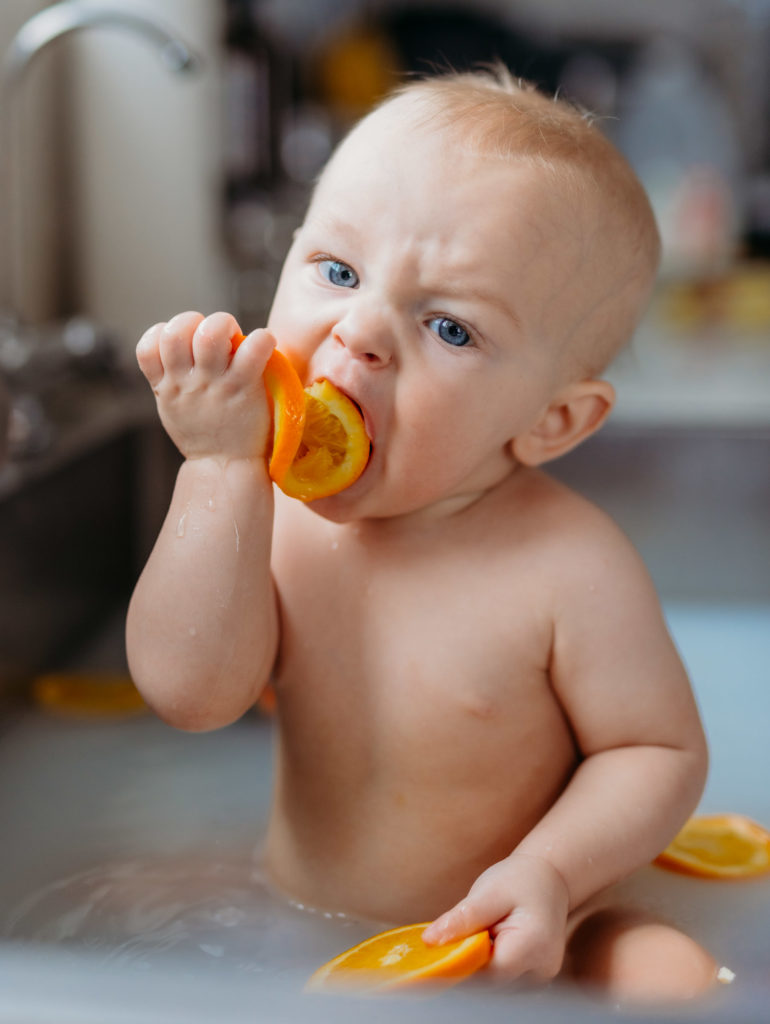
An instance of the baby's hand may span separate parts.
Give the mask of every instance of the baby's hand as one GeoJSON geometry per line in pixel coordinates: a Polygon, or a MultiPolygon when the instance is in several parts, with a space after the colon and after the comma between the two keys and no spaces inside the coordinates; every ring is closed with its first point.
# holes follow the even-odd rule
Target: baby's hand
{"type": "Polygon", "coordinates": [[[537,981],[550,980],[558,974],[564,958],[569,897],[566,884],[556,869],[543,859],[515,853],[503,861],[496,863],[480,875],[463,900],[431,924],[422,935],[428,944],[438,944],[462,938],[487,928],[494,939],[493,954],[488,968],[500,977],[510,979],[526,976],[537,981]]]}
{"type": "Polygon", "coordinates": [[[232,339],[241,334],[236,319],[226,313],[216,313],[205,318],[200,313],[186,312],[176,316],[167,323],[156,324],[144,333],[137,346],[137,361],[156,396],[160,418],[169,435],[185,458],[255,459],[264,455],[270,428],[270,416],[262,375],[276,340],[265,330],[253,331],[232,355],[232,339]]]}

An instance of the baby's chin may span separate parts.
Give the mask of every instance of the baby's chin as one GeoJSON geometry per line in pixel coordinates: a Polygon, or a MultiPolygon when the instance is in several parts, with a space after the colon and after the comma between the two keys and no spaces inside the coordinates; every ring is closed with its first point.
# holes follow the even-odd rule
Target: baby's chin
{"type": "Polygon", "coordinates": [[[365,500],[367,492],[365,480],[369,466],[360,477],[349,487],[335,494],[311,500],[305,503],[307,508],[323,518],[336,523],[343,524],[372,516],[367,507],[371,503],[365,500]]]}

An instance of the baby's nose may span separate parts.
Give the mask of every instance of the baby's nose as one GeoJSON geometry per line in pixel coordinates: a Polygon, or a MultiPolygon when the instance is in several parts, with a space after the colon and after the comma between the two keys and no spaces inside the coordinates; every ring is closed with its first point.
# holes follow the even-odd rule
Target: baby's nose
{"type": "Polygon", "coordinates": [[[355,309],[350,309],[345,316],[335,326],[332,333],[335,342],[347,349],[350,354],[375,366],[384,366],[389,364],[393,357],[394,338],[390,321],[383,309],[372,307],[364,307],[362,303],[355,309]]]}

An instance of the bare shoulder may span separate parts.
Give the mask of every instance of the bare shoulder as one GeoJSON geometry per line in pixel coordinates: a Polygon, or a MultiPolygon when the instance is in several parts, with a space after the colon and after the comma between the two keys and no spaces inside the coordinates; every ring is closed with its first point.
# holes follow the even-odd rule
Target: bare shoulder
{"type": "Polygon", "coordinates": [[[562,584],[584,583],[587,575],[593,576],[604,571],[611,573],[622,571],[646,574],[642,561],[630,540],[609,514],[587,498],[541,471],[527,471],[516,491],[512,491],[511,504],[517,507],[520,528],[537,548],[542,569],[546,571],[549,564],[557,571],[562,584]]]}
{"type": "Polygon", "coordinates": [[[657,622],[660,618],[660,602],[655,588],[643,560],[631,541],[610,515],[590,500],[543,473],[537,472],[526,481],[529,492],[526,504],[530,526],[536,544],[540,571],[552,587],[554,619],[564,628],[572,622],[583,631],[588,617],[597,630],[599,619],[618,618],[624,614],[633,619],[640,619],[644,613],[657,622]]]}
{"type": "Polygon", "coordinates": [[[541,473],[528,484],[533,488],[532,510],[539,528],[539,566],[546,588],[553,633],[549,672],[554,690],[569,718],[580,747],[584,753],[641,740],[677,747],[686,736],[697,746],[700,730],[687,676],[668,631],[662,606],[652,579],[635,547],[609,515],[585,498],[541,473]]]}

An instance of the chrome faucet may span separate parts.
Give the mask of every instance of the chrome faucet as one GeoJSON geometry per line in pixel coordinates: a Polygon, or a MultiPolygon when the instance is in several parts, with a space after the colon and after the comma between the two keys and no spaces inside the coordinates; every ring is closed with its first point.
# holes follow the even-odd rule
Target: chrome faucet
{"type": "MultiPolygon", "coordinates": [[[[26,364],[44,332],[22,324],[17,299],[17,269],[18,244],[24,233],[19,228],[16,206],[19,192],[18,163],[14,169],[14,157],[18,155],[21,130],[14,101],[27,69],[36,56],[53,41],[76,30],[100,27],[128,32],[144,38],[158,50],[162,61],[172,72],[190,72],[199,68],[200,60],[180,38],[157,20],[152,12],[140,13],[72,0],[61,0],[29,18],[19,29],[0,61],[0,469],[8,454],[9,430],[12,402],[3,374],[26,364]]],[[[67,332],[62,334],[65,349],[67,332]]]]}
{"type": "Polygon", "coordinates": [[[13,205],[13,173],[12,162],[17,134],[14,129],[13,110],[14,96],[31,61],[48,45],[64,35],[80,29],[102,27],[126,31],[144,38],[159,50],[163,63],[173,72],[187,72],[198,69],[200,60],[181,39],[155,19],[152,13],[138,13],[85,3],[80,0],[62,0],[34,15],[21,26],[5,53],[0,70],[0,318],[17,325],[20,319],[16,302],[13,262],[17,237],[14,228],[13,205]]]}
{"type": "Polygon", "coordinates": [[[148,15],[103,7],[97,7],[74,0],[64,0],[41,11],[29,19],[18,31],[5,54],[4,63],[5,86],[12,86],[22,75],[28,63],[49,43],[63,35],[75,30],[88,27],[113,27],[130,31],[143,36],[160,50],[161,57],[171,71],[186,71],[195,68],[198,62],[189,47],[180,39],[148,15]]]}

